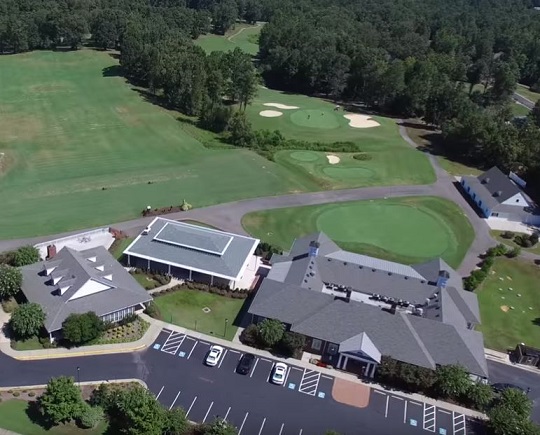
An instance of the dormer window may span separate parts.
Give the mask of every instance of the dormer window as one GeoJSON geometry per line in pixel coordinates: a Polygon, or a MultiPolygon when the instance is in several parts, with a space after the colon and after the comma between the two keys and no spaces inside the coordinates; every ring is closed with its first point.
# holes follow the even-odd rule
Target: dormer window
{"type": "Polygon", "coordinates": [[[61,295],[62,295],[72,286],[64,286],[59,288],[60,294],[61,295]]]}
{"type": "Polygon", "coordinates": [[[62,276],[57,276],[59,277],[54,277],[53,279],[53,283],[54,285],[58,284],[58,283],[62,278],[62,276]]]}
{"type": "Polygon", "coordinates": [[[102,265],[98,265],[100,266],[96,266],[95,269],[99,270],[97,271],[102,271],[103,273],[104,269],[104,266],[102,265]]]}
{"type": "Polygon", "coordinates": [[[56,266],[48,266],[50,267],[45,267],[45,271],[47,276],[51,276],[50,275],[56,268],[56,266]]]}
{"type": "Polygon", "coordinates": [[[112,281],[112,273],[110,274],[108,274],[103,277],[103,278],[107,280],[112,281]]]}
{"type": "Polygon", "coordinates": [[[91,256],[93,257],[89,257],[88,260],[89,261],[93,263],[95,263],[97,261],[97,257],[95,256],[91,256]]]}

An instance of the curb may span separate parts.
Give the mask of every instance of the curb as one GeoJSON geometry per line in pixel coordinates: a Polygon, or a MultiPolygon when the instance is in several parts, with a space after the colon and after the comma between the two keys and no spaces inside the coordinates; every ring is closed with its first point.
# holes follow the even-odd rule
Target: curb
{"type": "MultiPolygon", "coordinates": [[[[76,384],[85,385],[96,385],[107,384],[136,382],[148,390],[147,384],[143,381],[139,379],[131,378],[125,379],[106,380],[90,381],[84,381],[76,384]]],[[[9,387],[0,387],[0,391],[5,391],[12,390],[17,391],[27,389],[25,390],[34,389],[43,389],[47,387],[47,384],[40,384],[36,385],[23,386],[9,387]]]]}
{"type": "MultiPolygon", "coordinates": [[[[85,356],[102,355],[109,354],[126,353],[139,351],[144,349],[149,346],[147,344],[143,344],[136,347],[131,348],[127,348],[106,350],[99,350],[79,352],[69,353],[50,354],[44,355],[39,355],[21,356],[4,353],[18,360],[24,361],[33,360],[40,360],[61,358],[78,357],[85,356]]],[[[19,351],[13,351],[16,352],[21,352],[19,351]]]]}

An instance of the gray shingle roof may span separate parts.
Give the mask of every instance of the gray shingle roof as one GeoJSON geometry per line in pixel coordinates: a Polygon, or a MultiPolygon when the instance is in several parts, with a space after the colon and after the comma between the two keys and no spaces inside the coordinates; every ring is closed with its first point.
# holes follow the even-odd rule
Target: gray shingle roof
{"type": "Polygon", "coordinates": [[[502,203],[516,194],[521,192],[521,189],[497,167],[492,167],[492,168],[477,177],[477,178],[480,183],[489,193],[489,195],[495,199],[497,203],[502,203]]]}
{"type": "Polygon", "coordinates": [[[99,316],[140,304],[148,302],[153,299],[122,266],[117,262],[105,248],[98,247],[83,251],[77,251],[67,247],[59,251],[52,261],[39,262],[22,268],[23,281],[22,290],[28,300],[40,304],[46,315],[45,328],[50,332],[61,329],[63,321],[72,313],[84,313],[92,310],[99,316]],[[43,270],[55,267],[50,276],[46,276],[43,270]],[[102,290],[92,294],[87,294],[90,289],[102,290]],[[64,293],[60,294],[59,288],[65,289],[64,293]],[[52,280],[57,282],[53,284],[52,280]]]}
{"type": "Polygon", "coordinates": [[[141,234],[123,253],[162,263],[233,280],[239,279],[258,244],[259,240],[243,236],[157,217],[148,227],[148,234],[141,234]]]}

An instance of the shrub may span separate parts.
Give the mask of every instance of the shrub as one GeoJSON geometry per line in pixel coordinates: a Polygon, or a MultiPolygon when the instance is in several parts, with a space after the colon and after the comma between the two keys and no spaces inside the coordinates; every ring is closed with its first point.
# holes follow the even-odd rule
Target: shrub
{"type": "Polygon", "coordinates": [[[22,274],[20,269],[7,265],[0,264],[0,298],[7,298],[11,296],[15,296],[19,292],[22,281],[22,274]]]}
{"type": "Polygon", "coordinates": [[[118,324],[122,327],[120,328],[124,328],[125,325],[129,325],[131,323],[137,322],[139,318],[138,318],[137,314],[133,313],[126,315],[118,324]]]}
{"type": "Polygon", "coordinates": [[[29,397],[33,397],[37,394],[33,391],[30,391],[28,394],[29,397]]]}
{"type": "Polygon", "coordinates": [[[482,264],[482,269],[488,272],[491,267],[493,266],[494,262],[494,257],[493,257],[489,256],[491,257],[486,257],[482,264]]]}
{"type": "Polygon", "coordinates": [[[102,320],[93,312],[89,312],[81,314],[70,314],[62,324],[64,338],[65,338],[75,345],[82,344],[90,341],[96,339],[101,336],[104,330],[104,325],[102,320]]]}
{"type": "Polygon", "coordinates": [[[536,245],[538,243],[540,235],[539,237],[539,235],[536,231],[529,236],[529,240],[531,241],[532,245],[536,245]]]}
{"type": "Polygon", "coordinates": [[[18,391],[14,391],[13,393],[13,397],[18,397],[20,396],[20,392],[18,391]]]}
{"type": "Polygon", "coordinates": [[[18,306],[18,304],[14,297],[9,297],[9,298],[2,300],[1,304],[4,311],[4,312],[8,313],[12,313],[18,306]]]}
{"type": "Polygon", "coordinates": [[[79,420],[80,425],[84,428],[90,429],[94,428],[103,420],[104,416],[104,412],[102,408],[98,406],[93,407],[85,403],[82,410],[80,415],[79,420]]]}
{"type": "Polygon", "coordinates": [[[27,338],[38,334],[43,325],[45,318],[45,314],[39,304],[35,303],[26,303],[17,307],[14,311],[11,318],[10,323],[12,330],[18,337],[27,338]]]}
{"type": "Polygon", "coordinates": [[[525,234],[521,234],[516,236],[515,235],[514,242],[519,246],[527,248],[527,247],[531,247],[533,244],[529,237],[529,235],[525,234]]]}
{"type": "Polygon", "coordinates": [[[508,250],[508,248],[503,244],[499,244],[494,247],[490,248],[486,251],[486,256],[501,256],[506,254],[508,250]]]}
{"type": "Polygon", "coordinates": [[[514,247],[514,248],[507,252],[506,255],[509,258],[514,258],[520,255],[521,251],[521,248],[519,247],[514,247]]]}
{"type": "Polygon", "coordinates": [[[244,329],[240,335],[240,341],[244,344],[248,346],[255,347],[260,347],[260,342],[257,325],[251,324],[244,329]]]}
{"type": "Polygon", "coordinates": [[[158,308],[156,304],[152,301],[146,306],[145,313],[149,316],[156,319],[161,319],[161,316],[158,308]]]}
{"type": "Polygon", "coordinates": [[[40,260],[40,257],[38,249],[32,246],[23,246],[18,249],[14,254],[13,261],[13,266],[20,267],[36,263],[40,260]]]}
{"type": "Polygon", "coordinates": [[[509,239],[509,240],[514,238],[515,237],[515,233],[511,231],[503,231],[505,232],[501,233],[501,237],[505,239],[509,239]]]}
{"type": "Polygon", "coordinates": [[[364,152],[360,153],[359,153],[352,155],[353,159],[361,161],[365,161],[373,159],[371,158],[373,157],[369,154],[364,152]]]}
{"type": "Polygon", "coordinates": [[[293,356],[304,348],[306,340],[304,335],[298,333],[287,331],[289,332],[285,332],[280,342],[280,347],[289,355],[293,356]]]}

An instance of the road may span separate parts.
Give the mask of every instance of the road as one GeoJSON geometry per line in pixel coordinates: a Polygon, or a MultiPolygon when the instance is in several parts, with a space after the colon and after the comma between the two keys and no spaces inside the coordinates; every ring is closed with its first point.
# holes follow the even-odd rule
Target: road
{"type": "Polygon", "coordinates": [[[523,106],[531,110],[534,108],[535,103],[525,97],[521,95],[516,92],[514,92],[513,97],[514,101],[523,106]]]}

